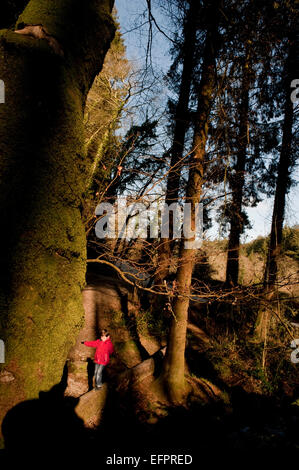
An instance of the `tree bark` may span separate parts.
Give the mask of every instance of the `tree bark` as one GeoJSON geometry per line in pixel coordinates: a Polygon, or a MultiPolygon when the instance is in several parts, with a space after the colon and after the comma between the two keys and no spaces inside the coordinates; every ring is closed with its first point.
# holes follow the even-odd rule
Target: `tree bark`
{"type": "Polygon", "coordinates": [[[1,220],[5,221],[3,258],[0,270],[0,301],[1,311],[0,336],[5,342],[6,360],[0,371],[0,419],[2,420],[7,410],[20,401],[38,396],[39,391],[49,389],[60,380],[67,354],[78,333],[84,317],[81,295],[85,280],[86,259],[86,242],[80,214],[81,197],[88,172],[84,148],[83,112],[87,94],[96,75],[100,70],[115,29],[111,15],[113,0],[90,0],[86,2],[71,0],[31,0],[17,21],[16,32],[4,29],[0,33],[0,76],[6,86],[6,103],[0,106],[0,171],[1,179],[0,198],[1,220]],[[1,380],[8,370],[12,379],[9,383],[1,380]]]}
{"type": "MultiPolygon", "coordinates": [[[[196,47],[196,35],[198,28],[197,22],[200,3],[196,0],[190,0],[190,6],[186,14],[186,18],[184,30],[183,62],[183,66],[179,91],[179,96],[174,118],[175,124],[172,145],[170,151],[171,160],[170,163],[170,171],[168,175],[166,192],[165,203],[169,205],[178,201],[182,163],[184,148],[185,137],[188,127],[188,112],[190,92],[194,65],[194,59],[196,47]]],[[[173,235],[173,219],[171,211],[169,217],[169,238],[164,238],[158,247],[158,270],[156,274],[154,284],[161,287],[163,286],[163,282],[169,272],[169,266],[171,258],[171,239],[173,235]]]]}
{"type": "MultiPolygon", "coordinates": [[[[179,403],[184,400],[185,386],[185,350],[189,300],[193,268],[195,263],[197,248],[186,247],[185,242],[194,242],[194,237],[189,239],[183,237],[181,241],[180,254],[180,262],[176,278],[177,294],[173,307],[174,316],[171,323],[166,353],[161,378],[165,386],[168,397],[173,403],[179,403]]],[[[186,194],[186,202],[191,203],[191,230],[195,231],[195,204],[200,202],[205,168],[205,149],[208,133],[208,123],[216,85],[215,61],[220,45],[218,29],[219,15],[218,16],[219,3],[218,3],[213,21],[207,34],[203,60],[202,73],[198,94],[197,117],[194,131],[193,150],[189,164],[189,175],[186,194]]]]}
{"type": "MultiPolygon", "coordinates": [[[[284,118],[282,142],[279,161],[275,195],[274,202],[270,238],[264,275],[264,288],[267,300],[269,302],[272,298],[274,293],[273,289],[277,281],[278,265],[278,260],[281,252],[286,196],[290,187],[290,173],[293,166],[292,157],[293,124],[294,118],[294,107],[290,97],[291,93],[291,83],[296,74],[296,39],[293,37],[289,37],[289,52],[285,67],[285,83],[284,85],[285,91],[284,118]]],[[[259,310],[254,330],[255,338],[259,341],[264,341],[267,333],[268,318],[270,318],[269,307],[264,307],[259,310]]]]}
{"type": "Polygon", "coordinates": [[[290,186],[290,174],[292,166],[291,155],[291,150],[293,134],[292,130],[294,114],[294,107],[290,97],[291,83],[295,75],[295,44],[293,40],[289,53],[288,63],[286,68],[287,78],[285,88],[286,97],[285,104],[283,132],[283,136],[279,162],[274,204],[273,209],[270,239],[268,250],[266,266],[264,276],[264,287],[270,287],[275,284],[277,277],[277,264],[278,258],[281,252],[281,248],[286,197],[290,186]]]}
{"type": "Polygon", "coordinates": [[[239,260],[240,238],[243,231],[244,222],[242,212],[243,193],[245,178],[246,155],[248,142],[248,128],[249,96],[251,71],[250,48],[247,42],[242,72],[242,82],[241,97],[239,117],[239,129],[237,159],[236,164],[234,169],[235,173],[232,178],[232,198],[231,207],[230,230],[228,245],[228,253],[226,271],[226,284],[234,286],[238,285],[239,269],[239,260]]]}

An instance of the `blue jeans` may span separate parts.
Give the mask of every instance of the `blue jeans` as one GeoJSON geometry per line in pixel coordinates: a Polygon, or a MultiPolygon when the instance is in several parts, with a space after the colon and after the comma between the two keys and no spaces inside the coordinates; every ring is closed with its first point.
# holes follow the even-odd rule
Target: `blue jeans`
{"type": "Polygon", "coordinates": [[[105,366],[101,364],[97,364],[96,362],[95,367],[95,386],[98,387],[102,386],[103,385],[102,380],[102,376],[103,370],[105,366]]]}

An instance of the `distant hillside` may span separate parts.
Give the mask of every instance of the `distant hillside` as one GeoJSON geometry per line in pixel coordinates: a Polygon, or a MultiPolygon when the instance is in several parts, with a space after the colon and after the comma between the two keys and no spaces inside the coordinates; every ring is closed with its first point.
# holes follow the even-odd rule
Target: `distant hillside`
{"type": "MultiPolygon", "coordinates": [[[[239,283],[246,285],[262,282],[267,251],[269,237],[258,237],[258,238],[241,246],[240,257],[240,272],[239,283]]],[[[299,254],[299,227],[298,225],[291,228],[287,227],[284,229],[282,251],[279,262],[279,279],[282,280],[290,279],[290,284],[287,288],[288,292],[294,295],[299,295],[299,274],[298,270],[299,254]]],[[[227,255],[227,240],[219,241],[205,241],[201,251],[203,263],[205,266],[205,271],[209,271],[210,278],[220,281],[225,281],[225,275],[227,255]]],[[[282,290],[286,290],[285,286],[282,290]]]]}

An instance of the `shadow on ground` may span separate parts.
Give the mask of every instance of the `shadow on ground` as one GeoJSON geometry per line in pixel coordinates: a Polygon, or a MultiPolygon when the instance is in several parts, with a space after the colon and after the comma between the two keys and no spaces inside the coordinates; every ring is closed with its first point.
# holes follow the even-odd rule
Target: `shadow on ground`
{"type": "Polygon", "coordinates": [[[64,392],[67,385],[67,366],[65,366],[61,382],[53,387],[49,392],[40,392],[39,399],[28,400],[20,403],[7,412],[2,424],[2,432],[4,437],[5,447],[5,452],[13,455],[17,452],[29,454],[37,451],[46,452],[57,450],[58,451],[87,442],[87,435],[82,420],[78,417],[74,411],[79,399],[71,397],[64,397],[64,392]]]}
{"type": "Polygon", "coordinates": [[[92,458],[97,468],[106,467],[108,456],[142,456],[142,467],[149,466],[150,454],[190,454],[193,458],[192,467],[200,468],[203,456],[208,455],[210,459],[224,455],[229,451],[245,450],[249,456],[252,450],[290,450],[299,448],[299,408],[291,405],[291,401],[280,401],[264,396],[245,392],[240,386],[228,390],[232,401],[229,408],[222,403],[204,405],[198,402],[190,402],[187,410],[185,407],[169,409],[166,417],[160,418],[155,424],[149,424],[136,415],[135,398],[129,389],[120,396],[112,380],[109,384],[109,393],[101,424],[97,430],[87,430],[74,411],[79,399],[63,396],[66,387],[67,371],[66,366],[61,382],[48,392],[40,392],[39,399],[22,402],[8,412],[3,422],[2,429],[5,441],[4,455],[9,457],[17,452],[33,456],[37,450],[47,455],[61,453],[92,458]]]}

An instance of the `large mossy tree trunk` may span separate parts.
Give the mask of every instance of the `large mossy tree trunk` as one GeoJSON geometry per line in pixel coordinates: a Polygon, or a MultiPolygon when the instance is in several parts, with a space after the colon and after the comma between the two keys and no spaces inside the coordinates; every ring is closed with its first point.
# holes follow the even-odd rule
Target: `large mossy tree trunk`
{"type": "Polygon", "coordinates": [[[15,30],[0,30],[0,76],[6,87],[5,104],[0,105],[0,197],[1,219],[5,226],[3,233],[0,291],[1,321],[0,326],[0,338],[5,341],[6,360],[0,371],[0,419],[2,420],[7,410],[20,401],[39,396],[39,391],[49,389],[60,380],[67,354],[78,333],[84,318],[81,293],[85,280],[86,260],[86,242],[80,214],[81,197],[88,173],[84,145],[83,113],[87,94],[96,75],[100,70],[116,28],[110,15],[113,4],[113,0],[30,0],[17,22],[15,30]]]}
{"type": "MultiPolygon", "coordinates": [[[[177,294],[173,306],[173,317],[171,322],[167,348],[161,375],[159,379],[163,384],[170,401],[178,404],[183,402],[185,393],[185,353],[188,311],[190,298],[192,277],[197,251],[195,235],[190,237],[183,237],[181,241],[179,265],[176,278],[177,294]]],[[[208,133],[208,128],[210,113],[215,93],[216,81],[215,61],[219,50],[220,44],[218,29],[219,21],[219,2],[217,2],[216,11],[207,34],[203,57],[202,74],[198,89],[197,112],[194,131],[193,148],[189,163],[189,175],[186,193],[186,202],[191,203],[191,212],[190,223],[191,231],[195,234],[195,204],[200,202],[205,171],[205,150],[208,133]]]]}

